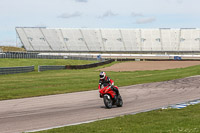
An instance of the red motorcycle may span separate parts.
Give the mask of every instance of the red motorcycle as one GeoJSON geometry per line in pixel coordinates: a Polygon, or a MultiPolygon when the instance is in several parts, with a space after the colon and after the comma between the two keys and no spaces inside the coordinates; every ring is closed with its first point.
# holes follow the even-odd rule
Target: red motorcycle
{"type": "MultiPolygon", "coordinates": [[[[115,91],[112,90],[110,86],[103,86],[99,89],[100,97],[103,98],[105,106],[107,107],[105,108],[110,108],[108,109],[112,108],[113,105],[117,105],[117,107],[122,107],[123,103],[122,98],[119,94],[118,97],[115,92],[115,91]]],[[[118,89],[118,87],[116,86],[112,86],[114,87],[118,89]]]]}

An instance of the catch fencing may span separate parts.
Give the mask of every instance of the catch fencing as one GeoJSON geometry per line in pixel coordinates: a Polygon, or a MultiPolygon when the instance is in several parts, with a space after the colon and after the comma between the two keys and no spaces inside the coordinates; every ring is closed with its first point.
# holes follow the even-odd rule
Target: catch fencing
{"type": "Polygon", "coordinates": [[[27,59],[64,59],[64,56],[58,55],[39,55],[39,53],[33,53],[19,52],[3,52],[5,53],[0,53],[0,58],[17,58],[24,59],[22,58],[27,59]]]}
{"type": "Polygon", "coordinates": [[[25,73],[34,71],[34,66],[26,66],[22,67],[6,67],[0,68],[0,75],[7,74],[12,74],[21,73],[25,73]]]}
{"type": "Polygon", "coordinates": [[[64,56],[65,59],[80,60],[84,60],[97,61],[105,61],[105,59],[101,58],[97,58],[89,57],[85,56],[87,57],[75,56],[64,56]]]}

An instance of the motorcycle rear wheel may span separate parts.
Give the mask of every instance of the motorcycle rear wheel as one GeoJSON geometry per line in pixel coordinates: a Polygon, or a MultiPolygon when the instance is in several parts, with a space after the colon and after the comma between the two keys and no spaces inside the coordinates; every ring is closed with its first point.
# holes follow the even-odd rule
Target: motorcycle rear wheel
{"type": "Polygon", "coordinates": [[[122,107],[123,105],[123,101],[121,96],[119,94],[118,98],[117,107],[122,107]]]}

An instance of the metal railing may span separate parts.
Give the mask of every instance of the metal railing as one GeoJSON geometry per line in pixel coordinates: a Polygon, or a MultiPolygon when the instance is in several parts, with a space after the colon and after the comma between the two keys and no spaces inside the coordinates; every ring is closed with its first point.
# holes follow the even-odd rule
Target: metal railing
{"type": "Polygon", "coordinates": [[[38,66],[38,72],[50,70],[59,70],[66,69],[66,66],[55,66],[51,65],[53,66],[38,66]]]}
{"type": "Polygon", "coordinates": [[[94,58],[91,56],[84,56],[86,57],[82,56],[64,56],[65,59],[80,60],[84,60],[97,61],[105,61],[105,59],[103,58],[94,58]]]}
{"type": "Polygon", "coordinates": [[[0,70],[0,75],[7,74],[12,74],[21,73],[25,73],[34,71],[34,66],[25,66],[21,67],[1,67],[0,70]]]}
{"type": "Polygon", "coordinates": [[[30,59],[64,59],[64,56],[58,55],[37,55],[40,53],[33,53],[19,52],[3,52],[5,53],[0,53],[0,58],[17,58],[24,59],[22,58],[27,59],[27,58],[30,59]]]}

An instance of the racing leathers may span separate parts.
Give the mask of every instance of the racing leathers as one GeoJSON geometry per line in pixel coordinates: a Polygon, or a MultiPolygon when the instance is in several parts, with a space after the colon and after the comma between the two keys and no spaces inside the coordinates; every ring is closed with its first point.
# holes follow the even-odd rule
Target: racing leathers
{"type": "MultiPolygon", "coordinates": [[[[114,92],[115,90],[115,92],[118,97],[119,93],[119,90],[118,89],[114,87],[114,81],[108,77],[107,76],[103,79],[101,79],[99,80],[99,84],[98,88],[100,89],[102,85],[104,86],[108,86],[109,85],[114,92]]],[[[100,95],[100,97],[101,97],[101,96],[100,95]]]]}

